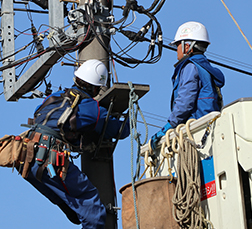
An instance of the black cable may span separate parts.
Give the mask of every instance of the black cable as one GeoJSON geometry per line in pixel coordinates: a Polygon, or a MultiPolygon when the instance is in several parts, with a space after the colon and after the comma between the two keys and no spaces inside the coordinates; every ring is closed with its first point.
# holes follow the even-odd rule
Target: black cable
{"type": "Polygon", "coordinates": [[[135,42],[133,41],[128,45],[124,48],[121,48],[119,44],[113,39],[117,45],[120,49],[120,51],[116,54],[118,55],[122,54],[120,55],[128,55],[129,57],[131,56],[126,53],[129,52],[132,48],[138,44],[138,42],[135,42]]]}
{"type": "MultiPolygon", "coordinates": [[[[225,64],[209,59],[208,60],[209,62],[220,66],[235,71],[248,75],[252,76],[252,72],[250,72],[237,68],[233,67],[229,65],[225,64]]],[[[173,51],[177,51],[177,49],[173,47],[163,44],[163,46],[164,48],[169,49],[173,51]]]]}
{"type": "Polygon", "coordinates": [[[27,16],[31,23],[33,23],[31,11],[30,13],[28,10],[30,10],[30,6],[29,2],[28,4],[25,4],[25,7],[27,11],[26,12],[27,12],[27,16]],[[28,7],[29,9],[27,9],[27,5],[28,5],[28,7]]]}
{"type": "Polygon", "coordinates": [[[153,12],[150,13],[153,15],[154,15],[160,11],[162,7],[165,2],[165,0],[161,0],[161,1],[157,7],[153,12]]]}
{"type": "Polygon", "coordinates": [[[28,9],[14,8],[14,11],[21,11],[28,12],[37,13],[48,14],[49,12],[48,11],[36,10],[28,9]]]}
{"type": "Polygon", "coordinates": [[[29,46],[34,43],[33,42],[32,40],[30,43],[29,43],[25,46],[20,49],[12,54],[1,59],[0,60],[1,61],[2,61],[15,55],[24,50],[29,46]]]}
{"type": "MultiPolygon", "coordinates": [[[[27,65],[28,65],[28,62],[26,62],[21,71],[20,70],[18,77],[17,75],[18,79],[22,73],[27,65]]],[[[35,49],[35,45],[34,43],[30,50],[29,54],[31,54],[35,49]]],[[[20,66],[21,66],[21,65],[20,64],[20,66]]]]}
{"type": "MultiPolygon", "coordinates": [[[[130,44],[123,49],[117,44],[120,49],[122,50],[117,53],[114,53],[111,48],[106,47],[105,43],[100,39],[95,27],[94,23],[107,24],[107,22],[99,22],[96,20],[94,20],[93,10],[86,4],[86,8],[85,12],[84,12],[91,29],[94,37],[90,37],[88,41],[87,39],[87,44],[95,37],[106,51],[108,52],[110,56],[114,57],[113,59],[118,62],[124,66],[133,67],[128,65],[134,65],[133,68],[143,63],[153,64],[160,60],[162,53],[162,48],[167,48],[176,51],[176,48],[170,47],[163,44],[162,37],[162,32],[160,24],[154,15],[159,11],[164,4],[165,0],[158,1],[154,1],[151,7],[147,9],[137,5],[137,2],[132,0],[127,2],[128,4],[128,8],[125,12],[125,16],[128,16],[129,11],[132,10],[144,14],[150,18],[149,22],[138,31],[138,33],[131,31],[117,30],[125,35],[131,40],[130,44]],[[141,41],[151,42],[150,43],[147,53],[143,59],[141,60],[134,58],[127,53],[131,50],[141,41]],[[146,38],[145,36],[148,31],[147,27],[152,27],[152,32],[151,39],[146,38]],[[158,47],[158,53],[155,57],[155,45],[159,46],[158,47]],[[154,32],[154,26],[152,22],[156,22],[157,28],[154,32]],[[90,16],[87,12],[87,6],[89,10],[90,16]],[[151,14],[151,12],[155,7],[157,8],[151,14]],[[147,60],[148,55],[150,55],[150,59],[147,60]],[[145,27],[146,32],[143,31],[145,27]],[[156,43],[156,38],[158,40],[156,43]],[[126,55],[127,57],[122,56],[126,55]]],[[[70,52],[77,50],[79,47],[79,45],[75,46],[77,48],[64,48],[59,45],[59,47],[53,46],[55,47],[46,49],[44,53],[50,51],[54,49],[60,53],[63,52],[62,57],[70,52]]],[[[213,60],[209,60],[209,62],[240,72],[245,74],[252,75],[252,73],[236,68],[218,62],[213,60]]],[[[21,62],[21,64],[30,60],[35,58],[34,57],[28,58],[26,60],[21,62]]],[[[32,20],[31,14],[27,12],[28,17],[31,22],[32,20]]],[[[49,27],[57,31],[59,29],[46,25],[49,27]]],[[[125,17],[120,21],[125,21],[127,17],[125,17]]],[[[17,62],[15,62],[14,66],[18,66],[17,62]]],[[[69,55],[73,60],[74,58],[70,54],[69,55]]],[[[108,22],[111,25],[115,23],[108,22]]],[[[13,66],[12,64],[7,67],[13,66]]],[[[13,56],[16,52],[12,54],[13,56]]],[[[35,56],[38,57],[39,55],[35,56]]]]}
{"type": "Polygon", "coordinates": [[[154,1],[151,6],[147,9],[145,10],[148,12],[152,11],[156,6],[160,0],[154,0],[154,1]]]}
{"type": "MultiPolygon", "coordinates": [[[[115,61],[119,62],[121,64],[125,61],[124,66],[130,67],[129,66],[128,64],[135,64],[133,68],[137,66],[141,63],[147,63],[151,64],[155,63],[160,60],[162,53],[162,43],[163,45],[162,36],[162,32],[160,23],[158,21],[154,15],[150,13],[142,7],[138,6],[136,1],[131,0],[127,0],[126,9],[124,9],[124,16],[128,16],[129,11],[130,9],[135,10],[140,13],[142,13],[146,15],[150,18],[150,22],[155,21],[156,25],[157,25],[157,29],[155,33],[153,31],[153,24],[152,27],[152,34],[150,43],[146,56],[141,60],[140,60],[133,58],[128,58],[120,56],[117,54],[113,53],[115,61]],[[158,55],[154,56],[154,52],[156,43],[158,46],[158,55]],[[151,58],[148,60],[146,60],[148,56],[151,52],[151,58]],[[159,42],[155,43],[155,41],[157,38],[159,42]]],[[[121,26],[117,31],[121,32],[131,40],[133,41],[140,40],[140,37],[143,41],[144,39],[144,35],[148,32],[144,32],[146,33],[141,35],[142,31],[141,29],[137,34],[133,34],[135,33],[131,31],[123,31],[121,26]]],[[[164,1],[161,1],[156,12],[161,9],[162,5],[163,5],[164,1]]],[[[158,2],[159,1],[156,1],[149,10],[154,8],[158,2]]],[[[148,27],[151,23],[147,23],[148,27]]]]}

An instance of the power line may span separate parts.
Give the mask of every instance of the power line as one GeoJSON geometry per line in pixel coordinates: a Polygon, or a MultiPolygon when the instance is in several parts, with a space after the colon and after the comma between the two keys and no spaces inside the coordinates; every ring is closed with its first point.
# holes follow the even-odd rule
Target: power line
{"type": "MultiPolygon", "coordinates": [[[[234,67],[227,64],[222,63],[211,59],[208,59],[209,62],[231,70],[239,72],[247,75],[252,76],[252,72],[251,72],[234,67]]],[[[252,68],[252,65],[239,61],[229,58],[213,53],[209,52],[206,52],[211,54],[209,55],[212,55],[216,56],[215,59],[218,56],[224,59],[225,61],[230,62],[239,66],[240,65],[246,66],[248,68],[252,68]],[[228,60],[230,61],[227,61],[228,60]]],[[[178,50],[176,48],[171,46],[168,44],[163,44],[163,48],[164,48],[174,51],[178,50]]],[[[169,42],[172,41],[171,39],[167,38],[164,37],[163,40],[168,40],[169,42]]],[[[130,27],[135,28],[133,29],[137,30],[137,28],[132,26],[130,27]]],[[[150,41],[147,37],[146,40],[147,41],[151,42],[150,41]]]]}
{"type": "MultiPolygon", "coordinates": [[[[145,123],[149,126],[156,127],[160,129],[161,128],[163,127],[159,126],[149,123],[145,123]]],[[[138,123],[144,124],[144,122],[137,120],[138,123]]]]}
{"type": "MultiPolygon", "coordinates": [[[[209,62],[215,64],[226,68],[231,70],[239,72],[245,74],[252,76],[252,72],[250,72],[234,67],[231,66],[226,64],[222,63],[209,59],[208,60],[209,62]]],[[[163,47],[171,50],[176,51],[176,48],[174,48],[170,46],[163,44],[163,47]]]]}

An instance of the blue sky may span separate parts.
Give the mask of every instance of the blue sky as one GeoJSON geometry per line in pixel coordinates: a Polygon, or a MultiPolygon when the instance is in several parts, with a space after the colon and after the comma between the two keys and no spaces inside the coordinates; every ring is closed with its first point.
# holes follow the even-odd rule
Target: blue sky
{"type": "MultiPolygon", "coordinates": [[[[208,30],[211,43],[206,54],[207,58],[252,72],[252,51],[221,2],[217,1],[195,0],[190,1],[182,0],[167,0],[160,12],[156,15],[162,27],[164,41],[166,45],[174,38],[177,27],[187,21],[198,21],[205,25],[208,30]]],[[[5,229],[14,228],[24,229],[37,228],[58,228],[65,229],[82,227],[71,224],[60,210],[54,206],[14,171],[14,173],[8,168],[0,168],[0,201],[1,205],[0,216],[1,228],[5,229]]],[[[170,99],[172,87],[170,78],[173,72],[176,61],[176,52],[164,48],[161,60],[153,65],[142,64],[133,70],[116,64],[117,74],[120,82],[129,82],[150,85],[150,90],[139,102],[140,107],[144,114],[147,122],[162,127],[165,123],[170,111],[170,99]],[[150,113],[160,116],[155,119],[150,118],[150,113]]],[[[8,102],[4,99],[4,95],[0,95],[1,110],[0,117],[0,138],[6,134],[18,134],[27,130],[19,124],[27,122],[28,117],[32,117],[35,107],[43,101],[39,99],[21,99],[17,102],[8,102]]],[[[118,190],[124,185],[131,182],[131,148],[130,138],[120,141],[114,153],[114,168],[118,205],[121,208],[121,195],[118,190]]],[[[244,97],[252,97],[251,87],[252,83],[252,77],[219,66],[225,75],[226,83],[222,91],[225,105],[237,99],[244,97]]],[[[226,0],[225,2],[250,42],[252,43],[251,17],[252,0],[244,0],[236,1],[226,0]]],[[[53,69],[48,79],[52,83],[54,92],[60,84],[64,87],[72,86],[73,68],[56,64],[53,69]]],[[[134,48],[132,56],[142,58],[146,53],[148,44],[143,44],[134,48]]],[[[22,23],[16,22],[15,27],[20,30],[30,27],[30,23],[25,13],[22,13],[22,23]]],[[[138,14],[134,27],[139,29],[148,20],[138,14]]],[[[45,22],[37,13],[33,15],[36,28],[45,22]]],[[[153,1],[147,0],[139,0],[138,4],[148,8],[153,1]]],[[[143,140],[145,136],[145,130],[143,125],[139,123],[138,128],[143,140]]],[[[149,138],[160,129],[149,126],[149,138]]],[[[117,33],[114,38],[123,46],[127,46],[117,33]]],[[[122,13],[117,10],[116,19],[120,19],[122,13]]],[[[121,214],[119,210],[119,229],[121,228],[121,214]]],[[[123,1],[114,1],[116,5],[126,3],[123,1]]],[[[4,90],[0,84],[0,93],[4,90]]],[[[79,159],[74,162],[80,165],[79,159]]],[[[112,41],[112,48],[115,46],[112,41]]]]}

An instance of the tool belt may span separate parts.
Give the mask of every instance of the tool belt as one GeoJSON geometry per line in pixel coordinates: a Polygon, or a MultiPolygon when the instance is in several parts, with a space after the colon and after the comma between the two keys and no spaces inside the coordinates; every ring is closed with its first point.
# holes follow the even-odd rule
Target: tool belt
{"type": "Polygon", "coordinates": [[[37,171],[36,178],[41,182],[43,172],[46,167],[51,178],[55,177],[58,173],[62,180],[65,180],[69,164],[70,152],[69,145],[62,140],[61,136],[57,132],[46,126],[38,124],[30,127],[28,136],[24,140],[22,152],[20,158],[19,172],[22,172],[22,177],[25,178],[28,176],[31,164],[33,160],[40,166],[37,171]]]}

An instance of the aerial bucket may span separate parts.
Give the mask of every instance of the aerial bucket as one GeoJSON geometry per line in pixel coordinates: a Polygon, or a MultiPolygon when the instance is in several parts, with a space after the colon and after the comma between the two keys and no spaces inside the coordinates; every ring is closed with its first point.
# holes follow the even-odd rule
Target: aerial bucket
{"type": "MultiPolygon", "coordinates": [[[[173,217],[172,210],[173,206],[172,202],[172,198],[174,194],[176,181],[175,178],[171,181],[169,176],[162,177],[156,177],[144,179],[139,181],[135,182],[136,197],[136,201],[138,217],[139,229],[175,229],[179,228],[179,226],[173,217]]],[[[119,191],[122,195],[122,223],[123,229],[136,229],[136,223],[134,203],[133,197],[132,184],[130,183],[123,186],[119,191]]]]}

